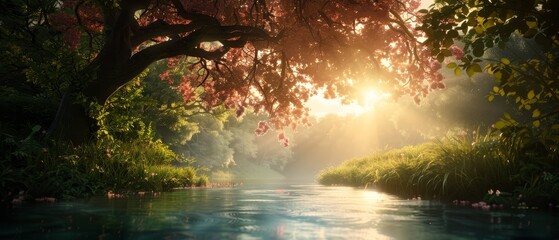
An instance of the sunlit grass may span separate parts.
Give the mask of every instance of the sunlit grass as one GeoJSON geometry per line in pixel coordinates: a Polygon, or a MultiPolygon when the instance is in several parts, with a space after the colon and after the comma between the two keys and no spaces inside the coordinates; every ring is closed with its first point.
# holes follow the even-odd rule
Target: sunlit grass
{"type": "Polygon", "coordinates": [[[205,186],[208,182],[208,178],[204,176],[198,176],[195,168],[191,166],[177,166],[172,163],[181,160],[163,144],[136,141],[128,143],[113,141],[109,143],[93,143],[80,146],[58,145],[48,148],[44,148],[37,157],[28,159],[27,168],[24,172],[28,175],[25,180],[28,189],[27,194],[33,197],[42,197],[47,196],[59,198],[70,198],[104,194],[108,192],[119,193],[133,193],[141,191],[166,191],[174,188],[198,186],[205,186]]]}
{"type": "Polygon", "coordinates": [[[524,193],[526,197],[542,198],[542,194],[545,194],[544,198],[550,200],[559,200],[559,180],[555,174],[558,167],[546,169],[547,165],[542,164],[524,153],[527,150],[490,132],[486,134],[480,134],[476,132],[454,131],[442,139],[415,146],[373,154],[366,157],[350,160],[338,166],[323,170],[318,177],[319,183],[327,185],[344,185],[364,187],[373,187],[383,191],[407,197],[419,196],[440,199],[472,199],[479,198],[485,194],[488,189],[499,189],[510,192],[524,193]],[[545,173],[548,176],[545,181],[545,173]]]}

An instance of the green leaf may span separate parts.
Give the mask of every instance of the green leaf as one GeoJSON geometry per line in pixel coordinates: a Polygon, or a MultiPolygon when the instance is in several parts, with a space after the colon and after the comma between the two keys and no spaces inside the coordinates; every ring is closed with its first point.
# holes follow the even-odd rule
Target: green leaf
{"type": "Polygon", "coordinates": [[[483,29],[480,25],[476,26],[475,25],[474,29],[477,34],[479,34],[483,33],[484,30],[483,29]]]}
{"type": "Polygon", "coordinates": [[[539,117],[541,114],[540,110],[539,109],[535,109],[532,114],[532,117],[535,118],[539,117]]]}
{"type": "Polygon", "coordinates": [[[447,64],[447,66],[445,67],[452,69],[456,68],[457,66],[457,64],[452,62],[452,63],[447,64]]]}
{"type": "Polygon", "coordinates": [[[447,37],[452,38],[457,38],[459,36],[458,31],[454,30],[449,30],[447,33],[447,37]]]}
{"type": "Polygon", "coordinates": [[[499,91],[499,87],[495,86],[492,88],[492,90],[493,92],[498,93],[499,91]]]}
{"type": "Polygon", "coordinates": [[[510,60],[506,58],[501,58],[501,63],[506,64],[504,65],[509,65],[510,64],[510,60]]]}
{"type": "Polygon", "coordinates": [[[533,122],[533,126],[537,128],[540,126],[540,121],[538,120],[534,121],[533,122]]]}
{"type": "Polygon", "coordinates": [[[535,37],[535,41],[540,45],[546,48],[551,46],[550,45],[552,44],[552,40],[549,38],[544,35],[546,34],[537,34],[535,37]]]}
{"type": "Polygon", "coordinates": [[[500,82],[502,78],[502,74],[501,71],[498,71],[494,73],[493,76],[494,76],[496,81],[499,82],[500,82]]]}
{"type": "Polygon", "coordinates": [[[461,68],[458,67],[454,69],[454,72],[455,76],[461,76],[462,75],[462,71],[461,68]]]}
{"type": "Polygon", "coordinates": [[[526,21],[526,25],[530,28],[536,28],[538,24],[537,23],[536,21],[526,21]]]}
{"type": "Polygon", "coordinates": [[[528,99],[530,99],[530,100],[534,98],[535,96],[534,90],[530,90],[527,95],[528,99]]]}
{"type": "Polygon", "coordinates": [[[495,96],[493,95],[489,95],[488,97],[488,101],[491,102],[494,100],[495,96]]]}
{"type": "Polygon", "coordinates": [[[497,121],[494,125],[495,128],[497,129],[501,129],[507,126],[506,122],[505,122],[501,120],[499,121],[497,121]]]}
{"type": "Polygon", "coordinates": [[[483,56],[484,52],[484,45],[482,44],[477,44],[479,45],[475,45],[473,49],[473,52],[472,52],[475,57],[479,57],[483,56]]]}
{"type": "Polygon", "coordinates": [[[437,62],[438,60],[441,64],[443,62],[445,57],[443,53],[439,53],[437,56],[437,62]]]}
{"type": "Polygon", "coordinates": [[[41,126],[40,125],[36,125],[32,128],[32,132],[36,133],[37,132],[41,129],[41,126]]]}
{"type": "Polygon", "coordinates": [[[466,70],[468,76],[471,77],[477,72],[482,72],[481,69],[480,65],[476,63],[477,64],[473,64],[469,66],[468,67],[466,70]]]}

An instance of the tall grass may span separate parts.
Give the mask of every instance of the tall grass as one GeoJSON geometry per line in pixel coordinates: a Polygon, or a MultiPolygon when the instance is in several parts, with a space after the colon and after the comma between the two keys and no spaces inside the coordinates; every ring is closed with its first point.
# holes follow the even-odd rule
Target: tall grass
{"type": "Polygon", "coordinates": [[[0,174],[0,184],[8,186],[18,186],[12,189],[2,189],[2,201],[7,201],[21,190],[31,198],[43,197],[70,198],[83,197],[111,192],[122,193],[142,191],[163,191],[179,187],[204,186],[208,183],[208,178],[204,176],[198,176],[197,170],[191,166],[176,166],[185,161],[177,156],[165,145],[160,142],[135,141],[131,142],[110,141],[93,143],[80,146],[74,146],[67,144],[54,144],[49,147],[40,147],[33,150],[26,150],[24,155],[17,153],[18,146],[5,149],[11,152],[0,163],[8,169],[0,174]]]}
{"type": "Polygon", "coordinates": [[[338,166],[326,169],[320,172],[318,179],[319,183],[327,185],[335,184],[365,187],[374,187],[387,192],[407,197],[418,196],[443,199],[478,199],[486,193],[488,189],[494,189],[521,194],[534,201],[559,201],[559,166],[556,152],[546,152],[546,156],[537,158],[527,153],[527,142],[521,143],[516,138],[506,139],[490,131],[481,135],[479,131],[467,132],[459,130],[451,132],[442,139],[415,146],[410,146],[400,149],[377,153],[361,158],[347,161],[338,166]],[[543,162],[552,162],[556,165],[543,164],[543,162]]]}

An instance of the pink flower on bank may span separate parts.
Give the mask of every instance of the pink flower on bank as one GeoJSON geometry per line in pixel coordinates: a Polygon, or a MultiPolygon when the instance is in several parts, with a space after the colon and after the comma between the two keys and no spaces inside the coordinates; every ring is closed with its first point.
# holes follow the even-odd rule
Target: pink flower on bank
{"type": "Polygon", "coordinates": [[[489,195],[492,195],[494,193],[493,189],[489,189],[488,192],[489,195]]]}
{"type": "Polygon", "coordinates": [[[499,196],[501,192],[498,190],[496,190],[495,195],[498,196],[499,196]]]}

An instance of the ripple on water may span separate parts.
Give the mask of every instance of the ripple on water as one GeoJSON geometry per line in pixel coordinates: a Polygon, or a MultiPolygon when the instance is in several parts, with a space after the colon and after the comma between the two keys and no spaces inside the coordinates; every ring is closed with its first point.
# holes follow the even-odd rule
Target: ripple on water
{"type": "Polygon", "coordinates": [[[83,201],[45,205],[23,205],[19,208],[0,212],[0,239],[62,238],[71,239],[97,238],[160,239],[358,239],[384,239],[388,238],[403,239],[494,239],[529,238],[552,239],[559,237],[559,218],[556,213],[552,214],[533,211],[484,211],[467,208],[459,208],[428,201],[413,201],[403,200],[381,193],[344,187],[327,187],[311,185],[265,185],[246,188],[186,190],[164,193],[157,197],[131,197],[123,199],[109,199],[101,198],[83,201]]]}

